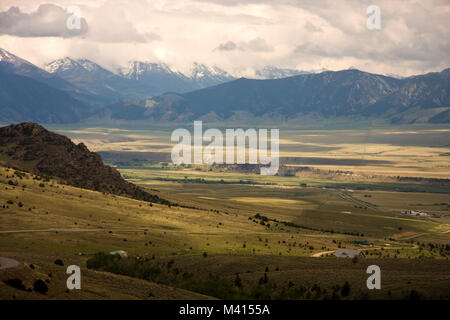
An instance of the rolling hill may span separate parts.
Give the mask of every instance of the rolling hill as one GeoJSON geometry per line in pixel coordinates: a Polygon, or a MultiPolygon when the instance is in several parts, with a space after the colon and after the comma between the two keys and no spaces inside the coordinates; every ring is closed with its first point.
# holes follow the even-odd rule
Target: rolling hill
{"type": "Polygon", "coordinates": [[[40,175],[56,178],[70,185],[91,190],[103,192],[150,202],[164,203],[168,202],[143,190],[139,187],[124,180],[116,169],[103,164],[101,157],[96,153],[90,152],[84,144],[75,144],[67,137],[48,131],[41,126],[33,123],[21,123],[0,128],[0,158],[4,164],[40,175]]]}

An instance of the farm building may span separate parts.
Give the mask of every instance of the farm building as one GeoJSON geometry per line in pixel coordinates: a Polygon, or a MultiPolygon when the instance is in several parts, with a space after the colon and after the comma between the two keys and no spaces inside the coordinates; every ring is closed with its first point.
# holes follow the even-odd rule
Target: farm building
{"type": "Polygon", "coordinates": [[[421,211],[407,210],[402,210],[401,213],[406,215],[417,216],[428,216],[430,215],[426,213],[421,211]]]}
{"type": "Polygon", "coordinates": [[[349,258],[360,257],[364,257],[364,255],[361,250],[360,250],[341,248],[342,249],[338,249],[333,255],[339,258],[349,258]]]}
{"type": "Polygon", "coordinates": [[[369,245],[371,244],[367,241],[359,239],[356,239],[352,241],[356,244],[365,245],[369,245]]]}

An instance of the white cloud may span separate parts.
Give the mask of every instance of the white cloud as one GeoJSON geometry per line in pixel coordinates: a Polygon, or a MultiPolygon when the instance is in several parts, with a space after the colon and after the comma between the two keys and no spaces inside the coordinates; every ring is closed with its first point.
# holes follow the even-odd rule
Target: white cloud
{"type": "MultiPolygon", "coordinates": [[[[450,3],[444,0],[410,1],[376,0],[381,9],[382,28],[378,32],[366,29],[366,9],[373,1],[357,0],[332,1],[328,0],[173,0],[169,1],[115,0],[94,1],[78,0],[80,7],[89,27],[83,38],[23,38],[18,41],[16,36],[0,36],[0,46],[16,54],[41,65],[51,59],[66,55],[90,58],[110,68],[124,64],[131,59],[162,61],[179,70],[187,70],[193,61],[216,65],[237,75],[251,74],[253,69],[269,65],[307,70],[325,68],[333,70],[344,69],[351,66],[372,72],[405,75],[440,70],[450,66],[450,3]]],[[[12,6],[19,6],[23,12],[35,12],[41,1],[4,0],[0,6],[1,11],[6,11],[12,6]]],[[[54,4],[64,8],[74,3],[68,0],[54,1],[54,4]]]]}

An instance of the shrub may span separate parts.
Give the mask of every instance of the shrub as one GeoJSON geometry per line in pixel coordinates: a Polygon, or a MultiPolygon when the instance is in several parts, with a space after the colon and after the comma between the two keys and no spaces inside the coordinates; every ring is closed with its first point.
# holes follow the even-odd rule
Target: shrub
{"type": "Polygon", "coordinates": [[[262,277],[259,279],[259,283],[257,284],[261,285],[269,283],[268,282],[268,280],[267,273],[264,273],[264,277],[262,277]]]}
{"type": "Polygon", "coordinates": [[[341,290],[341,296],[344,297],[348,296],[350,293],[350,285],[347,280],[342,287],[341,290]]]}
{"type": "Polygon", "coordinates": [[[408,300],[419,300],[420,298],[420,297],[419,293],[415,290],[411,290],[411,291],[407,297],[408,300]]]}
{"type": "Polygon", "coordinates": [[[234,281],[234,285],[239,288],[243,287],[242,286],[242,281],[239,275],[240,274],[236,274],[236,277],[234,281]]]}
{"type": "Polygon", "coordinates": [[[54,262],[55,265],[64,266],[64,264],[62,260],[60,259],[56,259],[54,262]]]}
{"type": "Polygon", "coordinates": [[[4,283],[16,289],[26,291],[26,289],[21,279],[15,278],[11,278],[13,279],[9,279],[5,281],[4,282],[4,283]]]}
{"type": "Polygon", "coordinates": [[[46,283],[43,281],[39,279],[40,280],[35,281],[33,287],[35,291],[39,293],[44,294],[48,291],[48,287],[46,283]]]}
{"type": "MultiPolygon", "coordinates": [[[[277,283],[269,281],[267,273],[258,281],[257,279],[253,284],[244,285],[240,275],[236,273],[234,279],[211,274],[198,276],[178,268],[170,267],[165,267],[166,263],[152,262],[148,259],[144,259],[136,257],[121,258],[119,255],[112,255],[105,253],[97,253],[87,261],[87,267],[146,280],[161,284],[172,286],[203,294],[221,299],[286,299],[296,299],[307,298],[318,299],[328,296],[326,290],[322,290],[317,284],[308,290],[304,286],[295,285],[291,282],[286,286],[279,286],[280,290],[273,290],[277,288],[277,283]]],[[[339,299],[339,294],[340,286],[335,286],[335,299],[339,299]]],[[[172,259],[167,264],[167,266],[172,265],[172,259]]],[[[276,270],[280,270],[277,266],[276,270]]]]}
{"type": "Polygon", "coordinates": [[[102,252],[98,253],[96,253],[91,259],[87,260],[86,264],[88,269],[100,268],[101,267],[111,264],[115,256],[109,255],[102,252]]]}

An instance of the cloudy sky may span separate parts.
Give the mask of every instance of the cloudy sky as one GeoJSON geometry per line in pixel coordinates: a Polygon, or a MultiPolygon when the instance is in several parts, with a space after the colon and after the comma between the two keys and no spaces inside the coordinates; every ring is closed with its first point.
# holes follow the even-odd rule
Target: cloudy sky
{"type": "Polygon", "coordinates": [[[255,69],[268,65],[305,70],[327,69],[338,70],[352,67],[371,72],[387,74],[409,75],[440,70],[450,67],[450,0],[407,1],[403,0],[209,0],[78,0],[71,1],[2,0],[0,4],[0,47],[41,66],[45,63],[61,57],[88,58],[110,69],[126,65],[129,60],[139,60],[163,62],[180,71],[187,71],[194,61],[220,67],[236,75],[250,76],[255,69]],[[370,30],[367,26],[367,9],[371,4],[380,7],[381,30],[370,30]],[[81,14],[80,29],[67,29],[67,7],[78,6],[81,14]]]}

